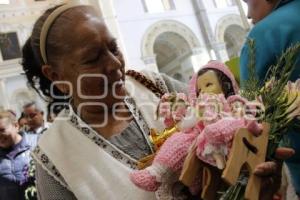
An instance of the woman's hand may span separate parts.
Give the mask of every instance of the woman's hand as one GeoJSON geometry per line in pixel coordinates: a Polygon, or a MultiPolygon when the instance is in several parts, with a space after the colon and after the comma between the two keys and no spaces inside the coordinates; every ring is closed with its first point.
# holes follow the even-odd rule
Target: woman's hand
{"type": "Polygon", "coordinates": [[[278,148],[276,151],[276,157],[277,161],[264,162],[257,166],[254,172],[254,174],[260,177],[261,177],[262,182],[260,195],[260,199],[263,200],[271,200],[273,199],[273,195],[278,191],[281,185],[282,167],[283,161],[289,158],[294,155],[295,151],[293,149],[287,148],[278,148]]]}

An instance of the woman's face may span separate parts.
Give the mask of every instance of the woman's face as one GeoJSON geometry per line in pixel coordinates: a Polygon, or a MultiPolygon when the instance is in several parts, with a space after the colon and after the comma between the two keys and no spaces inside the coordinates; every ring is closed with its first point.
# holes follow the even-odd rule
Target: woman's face
{"type": "MultiPolygon", "coordinates": [[[[123,56],[118,47],[116,40],[111,34],[104,23],[96,13],[92,12],[86,12],[85,14],[79,13],[74,23],[70,28],[69,32],[65,34],[64,38],[66,45],[70,45],[71,50],[63,55],[57,71],[60,80],[70,82],[73,88],[72,98],[77,109],[88,109],[92,112],[97,112],[104,109],[110,109],[117,103],[121,103],[125,95],[124,79],[125,77],[125,65],[123,56]]],[[[71,90],[67,86],[69,93],[71,90]]]]}
{"type": "Polygon", "coordinates": [[[252,19],[252,23],[255,24],[264,18],[269,14],[271,13],[274,8],[276,4],[277,0],[274,0],[269,2],[266,0],[244,0],[245,3],[247,3],[248,9],[248,18],[250,18],[252,19]]]}
{"type": "Polygon", "coordinates": [[[18,133],[18,128],[17,124],[10,123],[8,119],[2,118],[4,119],[0,119],[0,148],[4,148],[6,149],[12,147],[14,144],[14,138],[18,133]]]}

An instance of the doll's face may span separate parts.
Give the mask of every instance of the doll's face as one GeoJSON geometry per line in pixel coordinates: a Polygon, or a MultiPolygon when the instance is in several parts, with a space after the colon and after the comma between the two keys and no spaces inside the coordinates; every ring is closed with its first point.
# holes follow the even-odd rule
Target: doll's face
{"type": "Polygon", "coordinates": [[[232,113],[234,117],[240,118],[244,116],[245,115],[244,104],[244,103],[240,101],[236,101],[231,103],[232,113]]]}
{"type": "Polygon", "coordinates": [[[219,94],[223,93],[222,88],[216,73],[212,70],[209,70],[203,74],[199,76],[198,75],[197,82],[197,86],[198,94],[202,93],[206,93],[219,94]]]}

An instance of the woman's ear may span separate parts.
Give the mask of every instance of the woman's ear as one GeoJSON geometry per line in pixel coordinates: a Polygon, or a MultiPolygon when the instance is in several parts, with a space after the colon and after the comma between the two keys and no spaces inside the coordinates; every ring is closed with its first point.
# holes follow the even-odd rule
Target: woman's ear
{"type": "Polygon", "coordinates": [[[43,65],[42,68],[42,72],[45,77],[49,79],[52,83],[53,84],[63,93],[68,93],[68,87],[67,89],[65,84],[58,83],[61,82],[63,80],[64,80],[61,74],[59,74],[56,70],[55,71],[51,65],[43,65]]]}
{"type": "Polygon", "coordinates": [[[59,76],[57,72],[55,71],[51,65],[43,65],[42,67],[42,71],[43,75],[51,81],[53,81],[51,82],[57,81],[59,80],[59,76]]]}

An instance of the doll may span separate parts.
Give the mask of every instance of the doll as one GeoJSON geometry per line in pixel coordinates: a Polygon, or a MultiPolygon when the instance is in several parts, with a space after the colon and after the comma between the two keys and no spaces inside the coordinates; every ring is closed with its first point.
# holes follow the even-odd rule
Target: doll
{"type": "Polygon", "coordinates": [[[168,128],[172,127],[182,120],[185,116],[187,111],[188,101],[188,97],[183,93],[165,93],[161,98],[158,108],[157,113],[157,117],[159,116],[163,118],[164,118],[164,123],[167,129],[168,128]]]}
{"type": "MultiPolygon", "coordinates": [[[[157,153],[153,161],[152,165],[142,170],[134,171],[130,176],[132,182],[137,186],[148,191],[156,191],[162,183],[167,184],[168,177],[171,176],[170,174],[178,176],[181,170],[189,149],[194,142],[197,142],[197,152],[200,158],[213,165],[220,165],[220,169],[224,165],[223,161],[215,161],[226,156],[228,152],[222,151],[218,152],[216,148],[207,153],[207,149],[203,147],[210,142],[209,138],[206,133],[204,137],[200,137],[203,131],[211,132],[212,128],[205,129],[210,125],[217,123],[221,120],[224,113],[230,114],[231,108],[226,99],[227,98],[238,93],[238,86],[231,73],[225,65],[216,61],[211,61],[206,65],[196,74],[192,78],[189,85],[189,106],[187,110],[178,122],[180,131],[177,132],[167,139],[157,153]],[[214,101],[215,109],[210,108],[207,104],[211,105],[210,101],[214,101]],[[212,154],[213,160],[209,155],[212,154]],[[204,118],[200,120],[199,116],[204,118]]],[[[237,122],[234,120],[223,122],[229,128],[224,130],[219,134],[213,134],[217,137],[224,135],[228,135],[222,148],[225,149],[225,145],[231,140],[236,129],[246,125],[243,123],[237,122]]]]}

